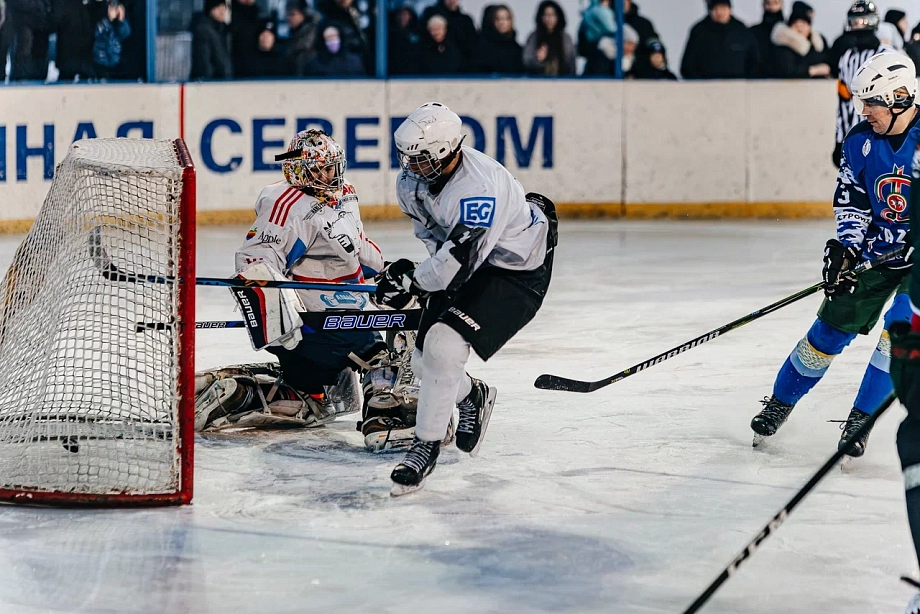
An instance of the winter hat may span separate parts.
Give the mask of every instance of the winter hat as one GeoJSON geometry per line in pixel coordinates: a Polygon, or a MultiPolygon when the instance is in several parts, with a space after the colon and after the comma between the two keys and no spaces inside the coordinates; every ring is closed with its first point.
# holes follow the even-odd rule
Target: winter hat
{"type": "Polygon", "coordinates": [[[652,38],[647,41],[646,46],[648,54],[659,53],[666,54],[665,48],[662,42],[657,38],[652,38]]]}
{"type": "Polygon", "coordinates": [[[264,31],[269,31],[277,35],[277,20],[270,18],[268,18],[261,21],[260,33],[264,31]]]}
{"type": "Polygon", "coordinates": [[[715,7],[721,5],[726,5],[731,7],[731,0],[707,0],[708,9],[711,10],[715,7]]]}
{"type": "Polygon", "coordinates": [[[815,11],[812,6],[805,2],[801,0],[796,0],[793,4],[791,10],[792,14],[799,13],[811,14],[815,11]]]}
{"type": "Polygon", "coordinates": [[[286,5],[286,11],[296,10],[306,14],[308,10],[307,4],[306,0],[287,0],[286,5]]]}
{"type": "Polygon", "coordinates": [[[627,24],[624,24],[623,29],[623,38],[624,42],[631,42],[638,45],[640,38],[638,32],[634,28],[627,24]]]}
{"type": "Polygon", "coordinates": [[[204,12],[209,13],[214,8],[221,5],[226,5],[226,0],[205,0],[204,5],[204,12]]]}
{"type": "Polygon", "coordinates": [[[892,9],[887,11],[884,20],[885,22],[897,25],[899,21],[907,16],[905,12],[901,10],[896,9],[892,9]]]}

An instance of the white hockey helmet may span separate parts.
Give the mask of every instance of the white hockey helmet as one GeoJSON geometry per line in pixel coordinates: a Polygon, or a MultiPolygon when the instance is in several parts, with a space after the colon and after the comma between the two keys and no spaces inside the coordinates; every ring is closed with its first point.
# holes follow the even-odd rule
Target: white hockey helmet
{"type": "Polygon", "coordinates": [[[439,102],[429,102],[420,106],[407,117],[394,133],[394,139],[400,162],[404,172],[422,183],[432,183],[441,175],[447,160],[458,151],[462,140],[461,133],[461,121],[458,115],[439,102]]]}
{"type": "Polygon", "coordinates": [[[882,106],[894,110],[913,107],[918,91],[915,63],[908,56],[895,52],[882,52],[868,59],[858,70],[850,86],[853,97],[854,109],[861,115],[866,105],[882,106]]]}
{"type": "Polygon", "coordinates": [[[310,129],[299,132],[291,141],[287,153],[276,156],[274,160],[282,162],[282,168],[286,181],[293,187],[312,189],[316,196],[333,196],[343,188],[346,163],[345,153],[340,144],[321,130],[310,129]]]}

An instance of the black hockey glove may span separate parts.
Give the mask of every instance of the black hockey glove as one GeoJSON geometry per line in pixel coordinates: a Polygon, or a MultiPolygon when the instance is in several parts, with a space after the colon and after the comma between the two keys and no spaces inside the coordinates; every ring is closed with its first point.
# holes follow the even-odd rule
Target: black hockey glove
{"type": "Polygon", "coordinates": [[[407,307],[414,296],[422,296],[426,293],[415,284],[413,277],[416,264],[407,259],[401,259],[387,265],[377,276],[377,287],[375,293],[375,302],[379,305],[385,305],[397,309],[403,309],[407,307]]]}
{"type": "Polygon", "coordinates": [[[833,300],[834,296],[854,292],[857,283],[855,276],[846,274],[856,266],[859,256],[858,250],[851,246],[845,246],[837,239],[832,239],[827,242],[824,253],[823,278],[825,284],[824,292],[828,299],[833,300]]]}

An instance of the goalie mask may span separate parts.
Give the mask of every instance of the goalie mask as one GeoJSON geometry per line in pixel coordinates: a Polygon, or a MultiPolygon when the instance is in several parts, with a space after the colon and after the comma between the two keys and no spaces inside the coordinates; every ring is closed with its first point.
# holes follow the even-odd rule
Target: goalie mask
{"type": "Polygon", "coordinates": [[[461,142],[461,120],[457,115],[441,103],[431,102],[422,105],[408,116],[394,133],[394,139],[401,166],[405,174],[422,183],[431,184],[437,180],[459,150],[461,142]]]}
{"type": "Polygon", "coordinates": [[[320,130],[306,130],[298,133],[291,141],[287,153],[276,156],[276,161],[282,161],[282,169],[287,183],[294,187],[313,190],[315,196],[330,196],[336,199],[344,184],[344,175],[346,162],[344,150],[335,140],[320,130]]]}

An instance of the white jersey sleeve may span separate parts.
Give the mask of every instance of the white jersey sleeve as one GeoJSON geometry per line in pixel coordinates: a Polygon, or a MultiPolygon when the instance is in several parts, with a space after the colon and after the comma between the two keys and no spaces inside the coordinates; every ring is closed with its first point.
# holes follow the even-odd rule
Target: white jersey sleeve
{"type": "Polygon", "coordinates": [[[292,208],[305,197],[304,193],[283,183],[275,183],[264,188],[257,199],[255,208],[257,217],[247,235],[243,245],[237,250],[235,260],[236,271],[240,272],[254,264],[264,262],[274,269],[287,275],[296,261],[306,253],[307,249],[312,243],[316,234],[316,227],[310,224],[298,223],[291,214],[292,208]]]}

